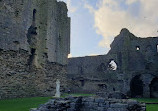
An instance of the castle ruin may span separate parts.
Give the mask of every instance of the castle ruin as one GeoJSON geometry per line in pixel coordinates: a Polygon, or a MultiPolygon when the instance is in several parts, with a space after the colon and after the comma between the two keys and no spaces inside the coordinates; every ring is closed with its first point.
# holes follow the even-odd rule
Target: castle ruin
{"type": "Polygon", "coordinates": [[[70,88],[72,92],[91,93],[104,92],[106,96],[108,96],[113,93],[122,93],[129,96],[130,97],[153,97],[158,98],[158,37],[153,37],[143,38],[137,37],[131,33],[126,29],[122,29],[119,35],[115,37],[114,41],[112,42],[110,51],[105,55],[93,56],[79,57],[75,58],[71,58],[69,59],[68,68],[68,77],[71,82],[70,83],[70,88]],[[111,62],[115,63],[115,65],[112,65],[111,62]]]}
{"type": "Polygon", "coordinates": [[[118,92],[133,97],[158,97],[158,37],[153,37],[143,38],[137,37],[131,33],[126,29],[122,29],[119,35],[114,40],[111,45],[111,50],[105,55],[81,57],[67,59],[67,57],[70,52],[70,19],[67,15],[67,8],[65,2],[58,2],[55,0],[0,0],[0,72],[0,99],[35,96],[53,96],[55,92],[56,81],[58,78],[61,82],[61,91],[64,92],[69,88],[71,92],[78,93],[93,93],[104,92],[108,96],[112,93],[118,92]],[[111,65],[112,61],[116,66],[111,65]]]}
{"type": "Polygon", "coordinates": [[[70,52],[70,19],[67,15],[68,8],[64,2],[58,2],[55,0],[0,0],[0,99],[8,98],[12,98],[34,96],[53,96],[55,93],[55,83],[57,79],[61,79],[61,87],[63,91],[67,85],[66,78],[66,71],[67,57],[70,52]]]}

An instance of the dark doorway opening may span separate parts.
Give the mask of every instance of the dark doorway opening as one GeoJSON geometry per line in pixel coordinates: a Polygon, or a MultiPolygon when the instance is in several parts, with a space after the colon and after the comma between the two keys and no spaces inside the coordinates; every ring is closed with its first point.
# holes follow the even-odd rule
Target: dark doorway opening
{"type": "Polygon", "coordinates": [[[138,75],[134,77],[131,81],[130,85],[131,97],[143,97],[143,82],[140,78],[141,75],[138,75]]]}
{"type": "Polygon", "coordinates": [[[84,86],[85,82],[84,80],[80,80],[82,88],[84,86]]]}
{"type": "Polygon", "coordinates": [[[154,78],[151,83],[150,86],[150,97],[153,98],[158,98],[158,78],[154,78]]]}
{"type": "Polygon", "coordinates": [[[33,62],[35,55],[36,49],[32,48],[31,49],[31,54],[28,61],[28,64],[31,65],[33,64],[33,62]]]}

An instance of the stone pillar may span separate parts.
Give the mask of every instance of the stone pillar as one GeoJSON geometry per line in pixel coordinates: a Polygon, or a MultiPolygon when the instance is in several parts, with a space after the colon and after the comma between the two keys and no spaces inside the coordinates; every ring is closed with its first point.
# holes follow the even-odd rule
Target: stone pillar
{"type": "Polygon", "coordinates": [[[143,97],[150,98],[150,86],[149,86],[153,78],[153,76],[149,74],[145,74],[142,76],[143,84],[144,84],[143,89],[143,97]]]}
{"type": "Polygon", "coordinates": [[[149,86],[150,82],[146,83],[145,82],[143,89],[143,97],[148,98],[150,98],[150,87],[149,86]]]}

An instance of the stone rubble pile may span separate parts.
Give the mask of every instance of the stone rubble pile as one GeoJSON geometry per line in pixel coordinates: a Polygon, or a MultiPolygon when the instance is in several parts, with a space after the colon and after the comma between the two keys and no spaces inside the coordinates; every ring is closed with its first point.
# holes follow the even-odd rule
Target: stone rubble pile
{"type": "Polygon", "coordinates": [[[107,99],[99,97],[70,97],[66,98],[62,98],[52,99],[48,102],[42,105],[36,109],[29,110],[32,111],[146,111],[146,107],[144,103],[140,103],[135,100],[127,99],[107,99]]]}

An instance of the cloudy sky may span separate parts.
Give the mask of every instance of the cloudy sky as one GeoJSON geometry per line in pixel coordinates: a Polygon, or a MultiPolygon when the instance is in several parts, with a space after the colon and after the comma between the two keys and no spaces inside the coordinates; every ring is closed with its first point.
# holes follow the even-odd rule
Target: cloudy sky
{"type": "Polygon", "coordinates": [[[66,2],[69,10],[69,13],[68,13],[71,18],[71,56],[75,57],[78,56],[97,55],[102,54],[106,54],[110,48],[110,44],[113,40],[115,36],[119,34],[120,30],[123,28],[127,28],[135,35],[139,37],[158,36],[158,16],[157,12],[158,8],[157,3],[158,5],[158,0],[57,0],[66,2]]]}

